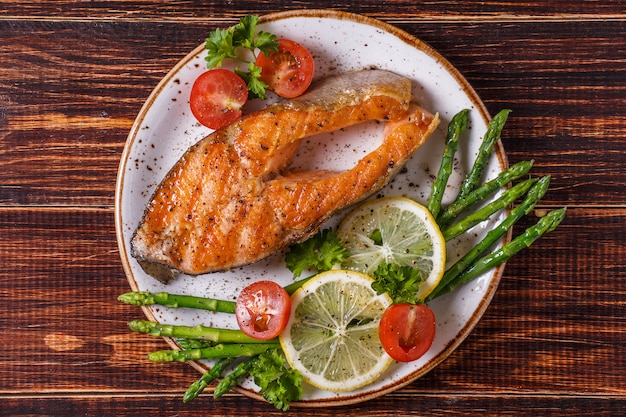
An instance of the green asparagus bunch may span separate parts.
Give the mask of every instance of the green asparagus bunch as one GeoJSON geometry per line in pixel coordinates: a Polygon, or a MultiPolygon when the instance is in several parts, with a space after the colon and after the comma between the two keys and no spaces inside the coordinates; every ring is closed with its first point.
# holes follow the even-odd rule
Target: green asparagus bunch
{"type": "MultiPolygon", "coordinates": [[[[499,139],[510,110],[502,110],[490,122],[473,165],[462,185],[454,202],[444,208],[431,200],[435,198],[441,200],[442,196],[433,197],[432,193],[428,206],[440,227],[445,240],[449,241],[463,234],[476,225],[485,221],[499,211],[509,207],[518,200],[522,199],[518,206],[514,207],[503,221],[488,232],[482,241],[446,270],[439,284],[426,299],[426,302],[446,293],[503,263],[524,248],[528,247],[540,237],[556,228],[565,217],[566,208],[552,211],[505,246],[489,254],[484,255],[525,215],[529,214],[538,202],[546,193],[550,182],[550,177],[526,179],[503,191],[498,198],[458,220],[461,215],[466,213],[470,208],[484,202],[486,198],[504,187],[528,174],[535,161],[521,161],[499,174],[495,179],[481,184],[481,179],[495,144],[499,139]]],[[[446,145],[439,172],[432,189],[445,189],[452,163],[446,145]]],[[[457,117],[467,117],[464,109],[452,118],[446,143],[452,140],[450,130],[458,123],[457,117]]],[[[458,142],[458,138],[453,139],[458,142]]]]}
{"type": "MultiPolygon", "coordinates": [[[[214,380],[223,377],[214,392],[214,397],[218,398],[234,387],[246,376],[252,376],[261,389],[260,394],[279,409],[288,410],[291,401],[300,400],[302,392],[302,377],[295,371],[289,369],[285,360],[278,357],[283,354],[277,339],[263,340],[251,338],[239,330],[216,328],[199,325],[191,326],[162,324],[145,320],[133,320],[128,323],[130,329],[136,332],[156,336],[176,338],[182,350],[163,350],[152,352],[148,355],[148,359],[154,362],[183,362],[193,360],[217,360],[212,368],[203,374],[200,379],[192,383],[183,396],[183,401],[187,402],[198,397],[214,380]],[[228,369],[236,360],[244,358],[234,369],[228,369]],[[268,368],[270,373],[262,373],[259,368],[268,368]]],[[[119,296],[118,300],[128,304],[140,306],[161,305],[173,308],[187,308],[200,309],[231,314],[235,312],[235,303],[216,299],[169,293],[129,292],[119,296]]],[[[292,283],[287,289],[291,294],[310,278],[292,283]]]]}
{"type": "Polygon", "coordinates": [[[452,289],[451,283],[456,280],[458,286],[458,282],[457,278],[468,268],[486,251],[490,248],[520,219],[531,211],[546,192],[551,178],[546,176],[537,181],[527,194],[523,201],[513,209],[508,217],[498,225],[488,232],[484,239],[471,249],[467,254],[446,270],[439,284],[429,295],[428,300],[431,300],[440,295],[452,289]]]}

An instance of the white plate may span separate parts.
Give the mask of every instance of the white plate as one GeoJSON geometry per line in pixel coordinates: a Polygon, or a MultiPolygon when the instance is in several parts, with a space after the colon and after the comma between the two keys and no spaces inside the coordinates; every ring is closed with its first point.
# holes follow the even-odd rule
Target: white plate
{"type": "MultiPolygon", "coordinates": [[[[427,201],[432,180],[438,169],[448,122],[453,115],[463,108],[470,108],[470,127],[457,154],[457,161],[444,202],[448,202],[456,195],[457,187],[473,161],[489,118],[486,109],[467,81],[439,54],[421,41],[391,25],[363,16],[328,10],[307,10],[272,14],[261,17],[259,29],[298,41],[311,51],[316,61],[315,78],[334,73],[377,66],[412,78],[414,97],[426,108],[441,115],[442,122],[427,144],[417,151],[406,167],[379,195],[403,195],[423,203],[427,201]]],[[[129,253],[129,241],[156,186],[187,148],[211,131],[195,121],[188,108],[188,93],[195,78],[205,70],[204,49],[201,44],[182,60],[165,76],[143,106],[130,133],[121,159],[116,190],[116,231],[124,268],[132,290],[163,291],[235,300],[239,291],[253,280],[272,279],[283,285],[293,282],[292,274],[284,267],[283,256],[278,255],[250,266],[194,278],[183,276],[165,286],[145,274],[129,253]]],[[[491,300],[503,271],[500,267],[451,293],[432,302],[438,323],[436,338],[430,351],[418,361],[406,364],[394,363],[377,382],[354,392],[332,393],[306,386],[302,402],[294,405],[329,406],[360,402],[391,392],[422,376],[446,358],[466,337],[479,320],[491,300]]],[[[379,143],[380,129],[374,124],[365,124],[343,131],[312,138],[303,143],[293,165],[303,167],[346,168],[379,143]]],[[[230,315],[185,309],[143,308],[149,319],[172,324],[198,324],[236,328],[236,323],[230,315]]],[[[470,248],[495,223],[503,219],[503,213],[448,245],[449,264],[470,248]]],[[[507,167],[507,160],[500,142],[486,172],[487,178],[492,178],[507,167]]],[[[256,387],[249,379],[238,389],[248,396],[259,398],[256,387]]],[[[195,361],[192,365],[203,372],[208,364],[195,361]]],[[[336,224],[337,216],[329,224],[336,224]]]]}

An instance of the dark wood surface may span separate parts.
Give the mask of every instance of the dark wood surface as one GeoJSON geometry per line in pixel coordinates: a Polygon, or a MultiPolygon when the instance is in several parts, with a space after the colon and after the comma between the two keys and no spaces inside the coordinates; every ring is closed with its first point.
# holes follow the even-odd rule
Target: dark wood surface
{"type": "Polygon", "coordinates": [[[421,379],[390,395],[354,406],[331,409],[299,409],[289,412],[301,416],[359,415],[504,416],[621,415],[626,409],[626,178],[626,1],[487,2],[364,0],[358,2],[328,1],[127,1],[95,2],[53,1],[30,3],[0,0],[0,311],[0,416],[204,416],[284,414],[264,403],[234,394],[213,402],[209,395],[184,405],[180,395],[199,374],[187,364],[149,364],[146,353],[167,346],[163,340],[130,334],[125,322],[138,316],[137,308],[118,304],[116,295],[129,290],[117,249],[114,225],[114,192],[117,168],[129,128],[151,90],[176,62],[204,40],[209,30],[234,23],[241,15],[304,8],[330,8],[360,13],[394,24],[430,44],[465,75],[493,114],[504,107],[513,109],[502,140],[511,163],[533,158],[537,175],[552,175],[551,187],[539,209],[568,206],[567,220],[555,231],[510,261],[492,304],[469,338],[443,363],[421,379]]]}

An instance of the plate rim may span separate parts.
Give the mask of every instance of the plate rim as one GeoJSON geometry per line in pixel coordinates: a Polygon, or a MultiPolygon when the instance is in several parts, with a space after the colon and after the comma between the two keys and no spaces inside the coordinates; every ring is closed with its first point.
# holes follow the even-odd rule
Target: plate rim
{"type": "MultiPolygon", "coordinates": [[[[390,34],[433,58],[444,67],[457,82],[487,125],[491,117],[486,107],[472,86],[458,70],[436,50],[417,37],[391,24],[375,18],[351,12],[331,9],[303,9],[274,12],[259,16],[259,24],[274,22],[294,18],[310,18],[329,19],[354,22],[377,28],[390,34]]],[[[506,262],[496,267],[485,293],[465,325],[458,330],[455,337],[435,356],[419,370],[397,380],[387,388],[328,399],[318,399],[295,401],[290,404],[294,407],[310,407],[314,408],[342,406],[360,403],[383,396],[400,389],[422,377],[447,359],[470,334],[482,317],[493,299],[505,268],[506,262]]],[[[124,237],[121,207],[125,173],[129,162],[128,158],[139,130],[148,111],[166,86],[179,70],[204,50],[204,42],[182,58],[164,75],[145,101],[135,119],[127,137],[120,159],[115,186],[114,211],[116,238],[122,265],[128,283],[133,291],[139,291],[127,254],[127,247],[124,237]]],[[[495,143],[494,152],[498,159],[499,165],[505,170],[508,166],[508,159],[501,140],[495,143]]],[[[235,391],[254,399],[265,401],[259,392],[237,385],[235,391]]],[[[208,369],[206,365],[197,361],[189,361],[188,364],[203,374],[208,369]]],[[[147,319],[157,320],[149,307],[141,307],[147,319]]],[[[511,240],[513,230],[509,230],[501,241],[504,245],[511,240]]],[[[162,337],[170,346],[177,349],[178,346],[172,338],[162,337]]]]}

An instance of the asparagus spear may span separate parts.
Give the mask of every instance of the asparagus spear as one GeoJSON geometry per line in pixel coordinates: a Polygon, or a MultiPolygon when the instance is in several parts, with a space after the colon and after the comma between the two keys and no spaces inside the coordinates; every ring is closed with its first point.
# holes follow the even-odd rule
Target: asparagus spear
{"type": "Polygon", "coordinates": [[[193,339],[177,338],[176,342],[182,350],[192,349],[203,348],[214,346],[216,343],[206,340],[197,339],[193,339]]]}
{"type": "Polygon", "coordinates": [[[437,297],[448,286],[453,286],[456,278],[465,270],[472,265],[480,255],[492,246],[520,219],[534,208],[536,204],[545,194],[549,186],[550,180],[550,176],[545,176],[540,179],[529,191],[524,199],[519,205],[512,209],[510,215],[498,225],[488,232],[485,237],[464,256],[449,268],[445,272],[440,282],[427,298],[428,302],[437,297]]]}
{"type": "Polygon", "coordinates": [[[488,219],[488,218],[499,210],[505,208],[522,196],[539,180],[536,179],[529,179],[515,185],[511,188],[503,192],[499,198],[490,203],[456,223],[441,231],[445,240],[448,241],[462,234],[477,224],[488,219]]]}
{"type": "Polygon", "coordinates": [[[290,284],[284,287],[285,291],[290,295],[291,295],[308,281],[314,277],[316,275],[313,275],[306,278],[301,279],[290,284]]]}
{"type": "Polygon", "coordinates": [[[214,391],[214,398],[219,398],[239,383],[244,377],[248,376],[253,366],[256,357],[252,357],[238,364],[238,366],[231,372],[224,377],[217,385],[214,391]]]}
{"type": "Polygon", "coordinates": [[[480,145],[477,156],[471,169],[461,186],[457,196],[457,200],[465,196],[477,187],[481,180],[484,168],[487,164],[491,154],[494,144],[498,141],[509,114],[512,111],[505,109],[496,114],[489,123],[487,130],[480,145]]]}
{"type": "Polygon", "coordinates": [[[454,115],[448,126],[448,130],[441,162],[437,176],[432,185],[431,194],[428,201],[427,206],[432,215],[436,218],[441,207],[441,203],[452,169],[455,154],[458,148],[458,142],[460,134],[465,131],[467,124],[469,109],[464,109],[454,115]]]}
{"type": "Polygon", "coordinates": [[[210,383],[221,375],[225,368],[227,368],[236,358],[233,357],[229,358],[223,358],[217,361],[212,368],[203,374],[201,378],[190,385],[190,386],[184,394],[183,398],[183,402],[188,402],[198,397],[210,383]]]}
{"type": "Polygon", "coordinates": [[[235,313],[235,302],[215,299],[184,295],[172,294],[164,292],[153,293],[142,291],[144,292],[129,292],[119,296],[118,300],[131,305],[142,306],[152,305],[156,304],[174,308],[185,307],[227,313],[235,313]]]}
{"type": "Polygon", "coordinates": [[[479,259],[470,267],[457,277],[455,281],[451,283],[438,293],[439,295],[453,290],[459,285],[469,282],[483,273],[505,262],[520,251],[531,246],[536,240],[545,234],[554,230],[561,222],[564,218],[566,213],[566,207],[552,211],[542,218],[534,225],[526,229],[523,233],[501,248],[479,259]]]}
{"type": "Polygon", "coordinates": [[[211,347],[199,349],[179,350],[163,350],[152,352],[148,355],[148,359],[154,362],[183,362],[191,360],[227,358],[231,357],[254,356],[263,352],[267,349],[280,347],[279,342],[269,342],[267,343],[247,343],[225,344],[219,344],[211,347]]]}
{"type": "MultiPolygon", "coordinates": [[[[186,295],[174,294],[164,292],[152,293],[144,291],[140,292],[130,292],[119,295],[118,300],[125,303],[137,306],[160,305],[172,308],[192,308],[234,314],[236,310],[236,302],[210,298],[186,295]]],[[[285,290],[291,295],[306,282],[313,277],[307,277],[286,286],[285,290]]]]}
{"type": "Polygon", "coordinates": [[[440,227],[443,228],[450,224],[457,216],[471,206],[480,202],[486,197],[500,188],[505,185],[520,178],[528,173],[532,167],[534,160],[518,162],[499,174],[497,177],[457,200],[440,212],[436,219],[440,227]]]}
{"type": "Polygon", "coordinates": [[[228,329],[207,327],[202,325],[189,326],[162,324],[145,320],[133,320],[128,323],[130,329],[136,332],[148,334],[154,336],[173,337],[177,338],[206,340],[218,343],[264,343],[265,341],[253,338],[244,334],[241,330],[228,329]]]}

